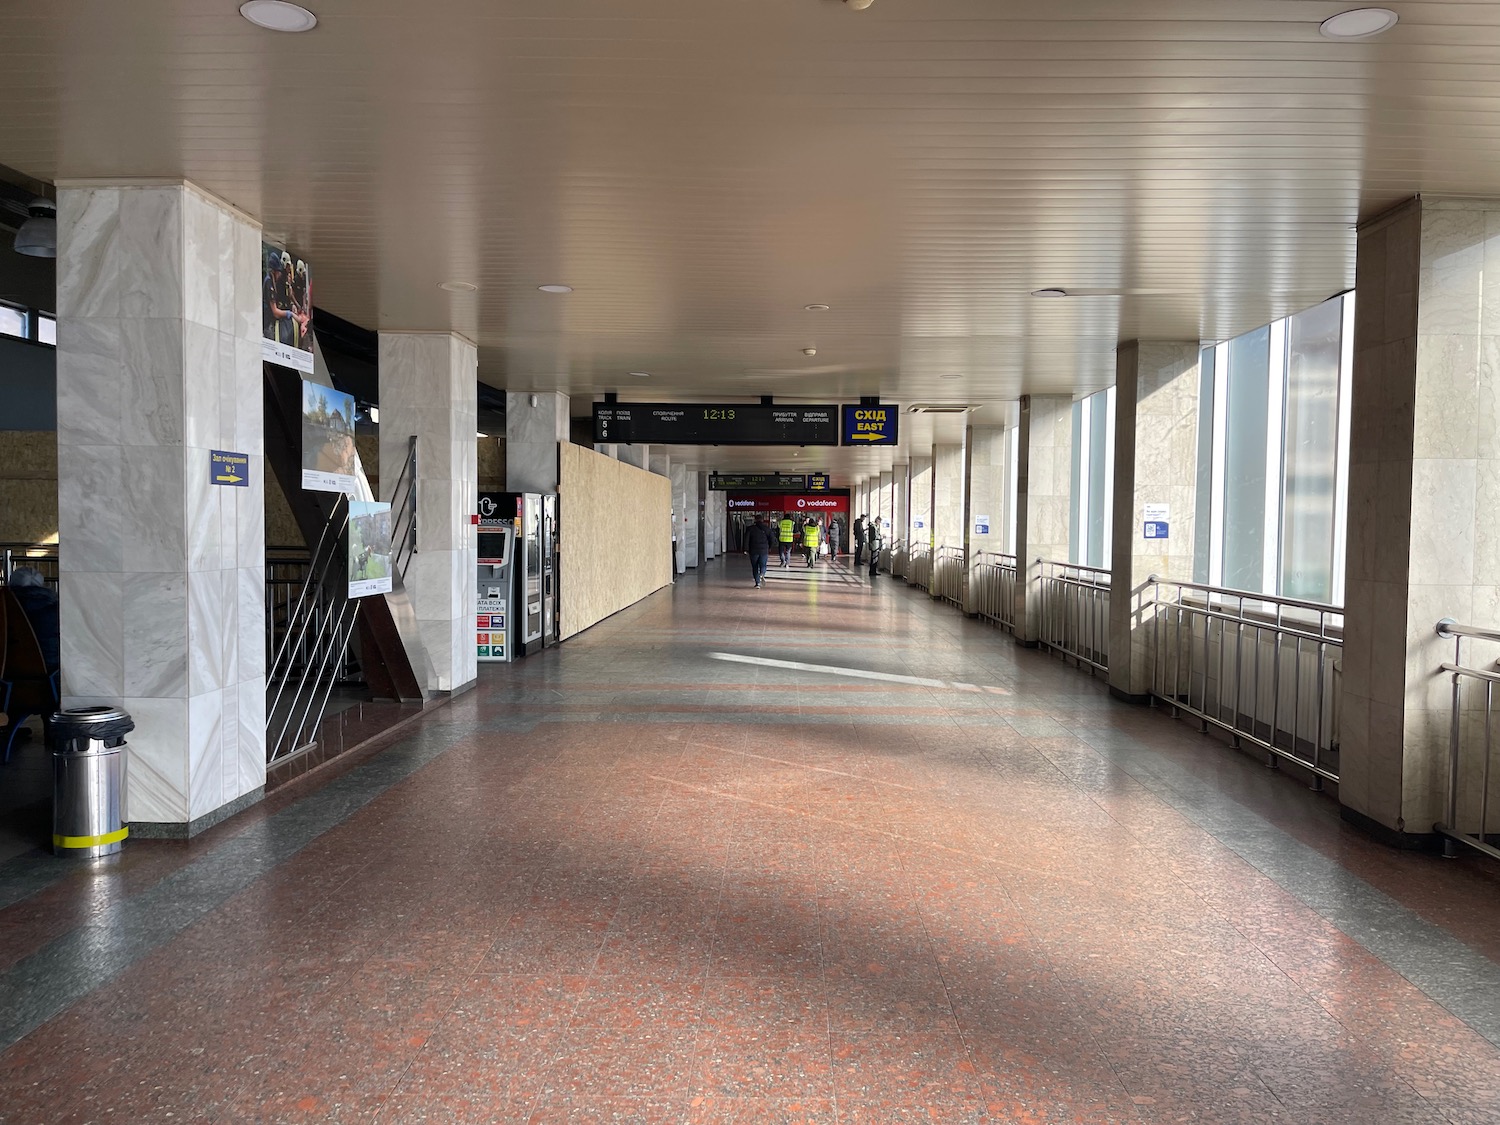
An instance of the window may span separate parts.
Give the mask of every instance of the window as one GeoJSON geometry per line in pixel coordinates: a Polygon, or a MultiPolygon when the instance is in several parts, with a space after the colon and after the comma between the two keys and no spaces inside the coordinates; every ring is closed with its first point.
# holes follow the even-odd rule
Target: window
{"type": "Polygon", "coordinates": [[[56,318],[48,314],[42,313],[37,315],[37,341],[55,347],[57,341],[56,318]]]}
{"type": "Polygon", "coordinates": [[[1069,562],[1106,569],[1110,566],[1116,389],[1112,387],[1073,403],[1072,424],[1073,435],[1070,510],[1069,562]]]}
{"type": "Polygon", "coordinates": [[[28,315],[25,309],[0,302],[0,335],[6,335],[25,339],[29,337],[28,326],[28,315]]]}
{"type": "Polygon", "coordinates": [[[1194,579],[1235,589],[1338,604],[1342,599],[1354,294],[1349,293],[1202,351],[1201,362],[1194,579]]]}

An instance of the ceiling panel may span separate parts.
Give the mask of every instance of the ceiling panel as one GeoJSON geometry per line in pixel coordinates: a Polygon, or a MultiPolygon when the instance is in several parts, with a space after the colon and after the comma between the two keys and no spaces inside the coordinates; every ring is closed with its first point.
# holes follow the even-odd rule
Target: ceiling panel
{"type": "Polygon", "coordinates": [[[671,399],[775,395],[819,402],[877,393],[892,401],[1002,402],[1023,393],[1084,393],[1109,383],[1117,340],[1221,338],[1323,299],[1353,284],[1353,224],[1414,193],[1500,194],[1500,4],[1401,2],[1399,27],[1369,43],[1333,43],[1318,37],[1317,22],[1348,5],[1310,0],[879,0],[863,13],[831,0],[312,0],[321,25],[307,36],[274,36],[240,20],[233,0],[62,0],[0,8],[0,162],[42,179],[184,176],[243,208],[313,261],[319,304],[369,328],[456,329],[479,342],[482,379],[498,387],[570,391],[582,412],[596,392],[671,399]],[[1063,300],[1032,299],[1030,290],[1057,285],[1088,294],[1063,300]],[[479,284],[476,295],[450,295],[436,287],[450,278],[479,284]],[[536,292],[547,281],[574,285],[567,297],[536,292]]]}

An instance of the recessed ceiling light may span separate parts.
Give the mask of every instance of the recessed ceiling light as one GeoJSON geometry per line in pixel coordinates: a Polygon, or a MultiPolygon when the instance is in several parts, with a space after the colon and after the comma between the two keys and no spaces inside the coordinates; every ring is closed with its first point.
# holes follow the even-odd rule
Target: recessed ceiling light
{"type": "Polygon", "coordinates": [[[478,286],[473,283],[462,281],[450,280],[438,284],[438,288],[449,292],[458,293],[472,293],[478,291],[478,286]]]}
{"type": "Polygon", "coordinates": [[[944,379],[955,380],[961,378],[961,375],[957,373],[944,373],[939,376],[944,379]]]}
{"type": "Polygon", "coordinates": [[[1045,288],[1032,291],[1033,297],[1052,298],[1066,297],[1068,295],[1066,290],[1061,288],[1045,288]]]}
{"type": "Polygon", "coordinates": [[[573,292],[573,287],[560,284],[545,284],[537,287],[540,291],[553,294],[565,294],[573,292]]]}
{"type": "Polygon", "coordinates": [[[831,307],[830,305],[818,303],[805,305],[804,308],[807,311],[829,311],[831,307]]]}
{"type": "Polygon", "coordinates": [[[1338,14],[1324,21],[1319,28],[1321,34],[1326,38],[1342,40],[1364,39],[1380,34],[1395,26],[1399,18],[1394,11],[1384,8],[1358,8],[1338,14]]]}
{"type": "Polygon", "coordinates": [[[634,377],[643,378],[650,377],[650,373],[643,371],[630,371],[628,374],[634,377]]]}
{"type": "Polygon", "coordinates": [[[280,32],[294,33],[309,31],[317,25],[317,17],[307,9],[284,0],[248,0],[239,7],[240,14],[250,22],[264,29],[280,32]]]}

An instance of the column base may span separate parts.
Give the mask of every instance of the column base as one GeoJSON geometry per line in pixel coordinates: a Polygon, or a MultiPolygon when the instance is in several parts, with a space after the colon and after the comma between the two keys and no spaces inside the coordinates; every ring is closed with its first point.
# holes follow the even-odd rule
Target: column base
{"type": "Polygon", "coordinates": [[[131,837],[149,839],[189,839],[217,825],[232,816],[260,802],[265,797],[265,787],[261,786],[224,805],[189,822],[152,822],[134,821],[128,822],[131,837]]]}
{"type": "Polygon", "coordinates": [[[1391,828],[1361,812],[1342,805],[1340,811],[1341,819],[1363,831],[1382,844],[1401,850],[1429,852],[1439,854],[1443,851],[1444,837],[1437,832],[1413,833],[1391,828]]]}
{"type": "Polygon", "coordinates": [[[1017,646],[1028,649],[1038,649],[1042,646],[1039,640],[1029,640],[1018,637],[1014,637],[1014,641],[1017,646]]]}
{"type": "Polygon", "coordinates": [[[1131,693],[1110,684],[1109,693],[1113,699],[1123,702],[1138,705],[1149,705],[1152,699],[1151,693],[1131,693]]]}

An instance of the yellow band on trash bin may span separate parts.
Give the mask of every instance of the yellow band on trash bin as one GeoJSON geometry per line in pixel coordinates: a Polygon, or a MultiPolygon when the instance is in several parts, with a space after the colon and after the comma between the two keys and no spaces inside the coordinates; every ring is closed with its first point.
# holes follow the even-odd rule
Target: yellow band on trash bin
{"type": "Polygon", "coordinates": [[[111,844],[125,839],[128,835],[129,827],[123,827],[116,831],[100,835],[90,836],[69,836],[53,834],[53,843],[54,847],[73,848],[86,848],[111,844]]]}

